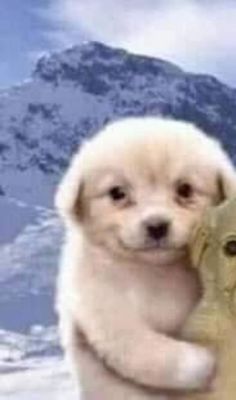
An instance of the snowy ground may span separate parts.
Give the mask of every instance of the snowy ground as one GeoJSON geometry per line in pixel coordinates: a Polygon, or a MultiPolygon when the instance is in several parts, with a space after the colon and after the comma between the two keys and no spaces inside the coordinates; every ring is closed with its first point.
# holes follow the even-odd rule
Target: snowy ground
{"type": "Polygon", "coordinates": [[[35,326],[30,334],[26,335],[0,330],[0,400],[39,400],[43,399],[58,400],[64,400],[65,398],[71,400],[79,400],[75,392],[74,387],[59,348],[56,327],[46,328],[35,326]]]}
{"type": "Polygon", "coordinates": [[[17,366],[16,370],[12,369],[7,372],[0,374],[0,400],[40,400],[44,399],[49,400],[79,400],[73,390],[73,385],[67,371],[65,369],[65,365],[60,358],[52,357],[41,361],[43,360],[32,359],[28,364],[23,362],[17,366]]]}

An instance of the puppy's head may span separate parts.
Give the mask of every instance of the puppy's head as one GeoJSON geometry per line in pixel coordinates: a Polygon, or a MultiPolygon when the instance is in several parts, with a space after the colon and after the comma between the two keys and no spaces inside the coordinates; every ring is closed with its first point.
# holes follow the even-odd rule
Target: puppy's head
{"type": "Polygon", "coordinates": [[[92,244],[104,247],[108,251],[121,256],[146,262],[153,261],[166,263],[178,257],[184,253],[194,225],[198,222],[206,208],[222,201],[236,192],[236,175],[228,158],[218,143],[207,136],[191,124],[155,118],[135,118],[113,123],[84,145],[73,160],[59,188],[56,199],[56,203],[63,218],[69,223],[83,231],[84,237],[92,244]]]}

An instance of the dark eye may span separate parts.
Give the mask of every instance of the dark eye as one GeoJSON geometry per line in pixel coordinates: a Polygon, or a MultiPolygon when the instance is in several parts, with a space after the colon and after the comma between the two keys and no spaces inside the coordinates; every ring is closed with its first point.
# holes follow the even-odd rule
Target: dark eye
{"type": "Polygon", "coordinates": [[[236,239],[230,239],[232,240],[228,240],[225,244],[224,247],[224,251],[226,255],[231,256],[236,256],[236,239]]]}
{"type": "Polygon", "coordinates": [[[176,191],[177,195],[183,199],[190,199],[192,197],[193,193],[193,189],[192,185],[186,182],[182,182],[177,185],[176,191]]]}
{"type": "Polygon", "coordinates": [[[117,202],[126,198],[127,196],[127,195],[124,189],[120,186],[113,186],[109,191],[109,195],[112,200],[116,202],[117,200],[117,202]]]}

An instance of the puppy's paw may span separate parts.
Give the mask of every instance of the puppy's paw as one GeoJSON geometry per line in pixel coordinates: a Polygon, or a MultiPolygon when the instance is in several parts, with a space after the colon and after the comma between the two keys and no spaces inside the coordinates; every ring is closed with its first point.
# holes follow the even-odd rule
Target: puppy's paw
{"type": "Polygon", "coordinates": [[[189,345],[187,348],[183,349],[183,352],[179,354],[177,369],[177,379],[181,388],[188,390],[207,390],[211,388],[213,380],[215,376],[216,370],[216,360],[214,354],[210,351],[200,346],[193,345],[189,345]]]}

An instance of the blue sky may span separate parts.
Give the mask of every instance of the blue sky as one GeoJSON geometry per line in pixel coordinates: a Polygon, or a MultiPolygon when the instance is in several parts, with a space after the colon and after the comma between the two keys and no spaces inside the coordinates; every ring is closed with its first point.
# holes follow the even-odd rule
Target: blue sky
{"type": "MultiPolygon", "coordinates": [[[[50,51],[55,50],[69,46],[70,41],[63,44],[58,38],[53,39],[54,32],[56,36],[60,29],[60,22],[49,18],[51,0],[0,0],[0,88],[4,88],[28,78],[38,57],[43,53],[50,51]]],[[[79,42],[79,36],[77,30],[77,39],[79,42]]],[[[73,44],[74,40],[71,40],[71,44],[73,44]]]]}
{"type": "Polygon", "coordinates": [[[47,23],[35,13],[31,3],[33,3],[35,8],[40,4],[48,2],[45,0],[1,0],[0,5],[0,82],[0,87],[6,87],[29,76],[32,63],[31,55],[40,50],[49,46],[47,38],[43,36],[43,32],[47,29],[47,23]]]}
{"type": "Polygon", "coordinates": [[[92,39],[116,46],[120,46],[134,52],[162,58],[172,61],[190,71],[214,74],[222,80],[236,87],[236,0],[134,0],[0,0],[0,87],[7,87],[28,78],[37,58],[43,53],[68,47],[85,39],[92,39]]]}

